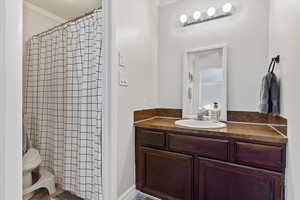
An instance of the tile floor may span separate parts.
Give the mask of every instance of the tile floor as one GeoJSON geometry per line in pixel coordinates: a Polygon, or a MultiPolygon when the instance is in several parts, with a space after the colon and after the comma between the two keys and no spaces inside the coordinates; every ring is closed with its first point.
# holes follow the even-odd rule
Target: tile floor
{"type": "Polygon", "coordinates": [[[35,195],[30,199],[33,200],[51,200],[49,195],[48,194],[47,190],[43,189],[40,190],[39,189],[36,193],[35,191],[35,195]]]}
{"type": "MultiPolygon", "coordinates": [[[[31,200],[52,200],[50,196],[48,194],[47,190],[43,189],[39,189],[41,190],[38,190],[32,198],[31,200]]],[[[147,197],[144,197],[140,195],[138,195],[133,199],[131,200],[153,200],[147,197]]],[[[58,189],[57,193],[54,196],[61,193],[63,191],[58,189]]]]}
{"type": "MultiPolygon", "coordinates": [[[[45,189],[41,189],[37,191],[36,190],[35,195],[29,200],[52,200],[52,199],[49,195],[47,190],[45,189]]],[[[57,189],[57,191],[53,196],[57,195],[63,192],[63,190],[59,189],[57,189]]]]}

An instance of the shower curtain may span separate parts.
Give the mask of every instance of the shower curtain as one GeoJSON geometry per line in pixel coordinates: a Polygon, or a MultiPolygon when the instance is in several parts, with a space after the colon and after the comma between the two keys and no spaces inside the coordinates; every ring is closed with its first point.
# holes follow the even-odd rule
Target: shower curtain
{"type": "Polygon", "coordinates": [[[57,182],[63,189],[71,192],[84,199],[91,200],[102,200],[102,137],[103,85],[104,71],[103,62],[103,13],[101,9],[97,9],[92,14],[34,37],[29,41],[24,75],[25,80],[24,97],[24,130],[29,137],[33,147],[39,150],[42,160],[41,166],[54,173],[57,182]]]}

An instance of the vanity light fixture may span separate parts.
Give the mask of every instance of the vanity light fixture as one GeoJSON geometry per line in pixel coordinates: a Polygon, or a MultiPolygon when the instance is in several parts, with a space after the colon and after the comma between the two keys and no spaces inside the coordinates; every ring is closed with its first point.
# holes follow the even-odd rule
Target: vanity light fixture
{"type": "Polygon", "coordinates": [[[186,23],[188,19],[187,15],[184,15],[184,14],[180,16],[180,21],[183,25],[184,24],[186,23]]]}
{"type": "Polygon", "coordinates": [[[231,12],[233,7],[231,3],[227,3],[222,7],[224,8],[222,8],[224,13],[228,13],[231,12]]]}
{"type": "Polygon", "coordinates": [[[194,11],[193,15],[190,18],[189,16],[184,14],[180,16],[180,22],[183,27],[184,27],[195,24],[202,23],[213,20],[230,16],[233,14],[234,6],[230,3],[225,3],[221,8],[211,7],[205,12],[203,14],[202,12],[198,10],[194,11]],[[189,20],[189,19],[193,19],[194,20],[189,20]]]}
{"type": "Polygon", "coordinates": [[[194,21],[195,20],[199,20],[201,17],[201,12],[199,11],[195,11],[193,14],[194,21]]]}
{"type": "Polygon", "coordinates": [[[216,8],[212,7],[211,7],[207,10],[207,14],[209,17],[213,17],[216,13],[216,8]]]}

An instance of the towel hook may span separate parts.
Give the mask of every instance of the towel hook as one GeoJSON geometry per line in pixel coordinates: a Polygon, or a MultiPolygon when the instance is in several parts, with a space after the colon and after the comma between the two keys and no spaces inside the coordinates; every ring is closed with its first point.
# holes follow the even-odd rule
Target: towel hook
{"type": "Polygon", "coordinates": [[[277,56],[273,58],[276,63],[280,63],[280,55],[277,55],[277,56]]]}
{"type": "Polygon", "coordinates": [[[275,68],[276,63],[280,63],[280,55],[276,55],[278,56],[272,58],[271,62],[268,69],[268,72],[272,72],[272,74],[275,68]]]}

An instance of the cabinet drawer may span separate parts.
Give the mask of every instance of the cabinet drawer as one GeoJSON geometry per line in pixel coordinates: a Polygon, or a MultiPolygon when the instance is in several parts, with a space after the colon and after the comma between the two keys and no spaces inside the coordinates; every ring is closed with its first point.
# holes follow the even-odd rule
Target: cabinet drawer
{"type": "Polygon", "coordinates": [[[254,144],[241,142],[236,142],[235,145],[235,161],[240,163],[252,165],[253,166],[276,170],[283,170],[284,168],[284,148],[279,146],[271,146],[258,144],[254,144]]]}
{"type": "Polygon", "coordinates": [[[142,129],[137,129],[137,142],[142,145],[148,146],[164,147],[165,145],[165,134],[162,132],[158,132],[150,130],[142,129]]]}
{"type": "Polygon", "coordinates": [[[168,145],[169,149],[174,151],[188,153],[194,154],[206,157],[214,158],[223,160],[227,160],[228,158],[228,149],[229,143],[227,140],[223,140],[207,138],[198,137],[190,136],[184,136],[172,134],[168,135],[168,145]]]}

